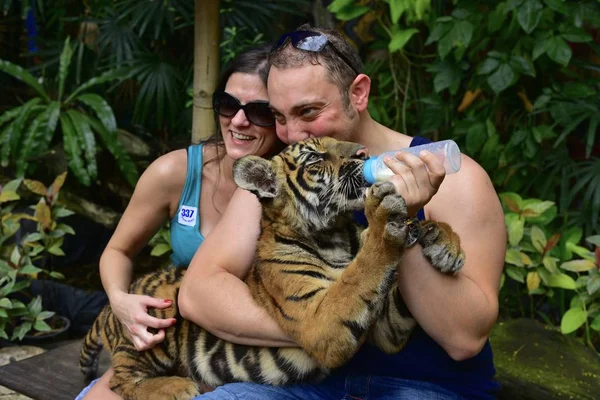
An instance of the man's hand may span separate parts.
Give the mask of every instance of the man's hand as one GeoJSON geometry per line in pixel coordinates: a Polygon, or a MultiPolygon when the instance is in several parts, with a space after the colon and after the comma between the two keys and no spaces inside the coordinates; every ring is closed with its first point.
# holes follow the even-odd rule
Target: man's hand
{"type": "Polygon", "coordinates": [[[113,312],[119,320],[125,327],[135,347],[139,351],[150,349],[165,339],[165,329],[173,325],[177,322],[174,318],[162,319],[150,316],[148,313],[148,307],[163,309],[171,306],[174,300],[168,300],[155,298],[148,296],[123,293],[111,296],[111,307],[113,312]],[[148,331],[148,327],[158,329],[157,333],[153,334],[148,331]]]}
{"type": "Polygon", "coordinates": [[[434,155],[426,151],[422,151],[419,158],[407,152],[398,152],[395,157],[385,157],[384,162],[395,174],[390,180],[396,188],[397,193],[401,195],[405,200],[409,216],[412,217],[416,216],[417,212],[425,206],[437,192],[444,179],[446,174],[442,162],[434,155]]]}

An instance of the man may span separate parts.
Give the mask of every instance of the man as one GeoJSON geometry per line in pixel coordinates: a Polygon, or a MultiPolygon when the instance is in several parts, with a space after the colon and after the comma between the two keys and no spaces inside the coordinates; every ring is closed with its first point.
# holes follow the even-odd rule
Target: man
{"type": "MultiPolygon", "coordinates": [[[[414,215],[423,208],[427,218],[448,223],[459,234],[466,257],[465,265],[457,276],[446,276],[435,270],[423,256],[419,244],[407,249],[397,270],[398,285],[406,305],[420,326],[413,334],[405,350],[395,355],[387,355],[366,344],[351,362],[322,384],[281,388],[245,383],[226,385],[200,397],[210,399],[347,398],[362,398],[369,395],[369,399],[405,398],[490,398],[489,391],[495,388],[492,356],[487,338],[496,319],[498,307],[497,298],[505,251],[506,235],[502,210],[492,184],[484,170],[469,157],[463,156],[462,167],[458,173],[445,177],[439,161],[429,153],[420,155],[400,154],[388,164],[395,174],[392,180],[397,190],[405,199],[410,213],[414,215]]],[[[372,119],[367,109],[371,81],[362,71],[360,57],[337,32],[303,26],[297,31],[283,36],[270,56],[271,66],[268,82],[268,94],[276,119],[277,134],[285,142],[292,143],[309,137],[326,135],[363,144],[372,155],[410,146],[413,139],[383,126],[372,119]]],[[[221,221],[197,252],[185,277],[179,296],[181,314],[224,339],[243,344],[277,346],[294,346],[291,341],[265,312],[255,304],[242,280],[250,267],[259,231],[260,208],[256,197],[238,189],[221,221]]]]}

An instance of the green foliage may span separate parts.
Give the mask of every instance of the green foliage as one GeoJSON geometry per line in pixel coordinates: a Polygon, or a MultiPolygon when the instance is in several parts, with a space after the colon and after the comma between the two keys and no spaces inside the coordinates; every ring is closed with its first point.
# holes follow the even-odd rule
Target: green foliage
{"type": "Polygon", "coordinates": [[[90,92],[90,88],[112,81],[117,81],[126,77],[125,70],[111,70],[80,85],[72,90],[69,96],[66,92],[68,77],[73,53],[69,38],[67,38],[62,52],[57,76],[53,78],[36,78],[31,73],[12,63],[0,60],[0,70],[25,83],[39,95],[31,99],[21,106],[8,111],[0,116],[0,162],[3,167],[14,164],[17,177],[22,177],[28,172],[32,159],[38,157],[49,150],[53,140],[60,140],[54,136],[57,130],[62,134],[61,140],[68,159],[68,166],[80,183],[89,186],[97,177],[96,153],[98,151],[94,132],[99,136],[104,145],[114,156],[120,169],[130,184],[134,186],[138,176],[137,169],[117,139],[117,126],[111,107],[100,95],[90,92]]]}
{"type": "MultiPolygon", "coordinates": [[[[149,245],[152,249],[150,255],[156,257],[166,257],[172,253],[172,249],[170,235],[170,223],[168,222],[163,226],[162,226],[158,232],[153,236],[149,242],[149,245]]],[[[169,263],[166,260],[165,263],[169,263]]]]}
{"type": "Polygon", "coordinates": [[[51,186],[47,188],[39,181],[16,179],[0,187],[0,212],[1,224],[0,247],[0,337],[11,341],[22,340],[25,335],[32,331],[45,332],[52,329],[45,321],[54,315],[54,312],[43,311],[41,296],[32,297],[27,291],[32,279],[37,279],[41,273],[57,279],[64,279],[62,274],[44,267],[49,256],[64,256],[62,249],[65,234],[76,234],[71,227],[58,220],[73,213],[57,203],[59,192],[66,178],[66,172],[57,177],[51,186]],[[31,207],[35,210],[33,215],[12,212],[21,196],[16,192],[21,184],[40,197],[39,203],[31,207]],[[17,243],[11,240],[19,228],[22,219],[37,221],[37,231],[26,235],[17,243]],[[23,301],[27,297],[32,298],[27,305],[23,301]]]}
{"type": "MultiPolygon", "coordinates": [[[[555,300],[556,290],[566,292],[570,300],[568,309],[562,314],[559,325],[562,333],[567,334],[581,330],[590,346],[594,348],[594,341],[600,339],[600,236],[592,236],[582,241],[583,234],[581,228],[571,228],[562,233],[553,233],[552,224],[557,214],[557,208],[553,202],[534,199],[522,199],[517,193],[504,193],[500,195],[505,211],[505,217],[508,234],[508,241],[503,282],[506,276],[517,283],[518,291],[504,292],[503,296],[516,296],[520,302],[521,293],[526,293],[530,298],[531,315],[534,311],[534,305],[539,298],[550,303],[555,300]],[[593,247],[595,251],[590,251],[585,245],[593,247]]],[[[552,322],[548,316],[544,316],[545,321],[552,322]]]]}
{"type": "Polygon", "coordinates": [[[600,184],[597,131],[600,123],[599,66],[591,55],[599,56],[600,47],[592,41],[592,31],[600,25],[600,2],[589,0],[568,3],[561,0],[513,0],[497,2],[380,0],[361,4],[345,0],[334,0],[328,8],[340,21],[361,17],[361,24],[373,24],[369,32],[376,36],[368,43],[366,69],[373,79],[369,108],[374,118],[388,126],[408,133],[456,139],[464,153],[476,158],[488,172],[499,190],[523,193],[530,197],[545,198],[555,202],[561,215],[573,226],[580,225],[589,236],[600,229],[600,184]]]}

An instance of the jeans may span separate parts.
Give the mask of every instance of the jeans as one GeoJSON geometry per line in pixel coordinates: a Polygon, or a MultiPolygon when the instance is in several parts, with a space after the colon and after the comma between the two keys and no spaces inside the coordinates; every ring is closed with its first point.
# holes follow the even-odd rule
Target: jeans
{"type": "MultiPolygon", "coordinates": [[[[233,383],[218,387],[213,391],[199,396],[194,400],[211,400],[215,399],[234,400],[350,400],[390,400],[394,399],[411,400],[461,400],[460,396],[432,383],[421,381],[414,381],[388,377],[370,376],[354,376],[350,375],[346,377],[332,377],[319,384],[305,384],[280,387],[250,383],[233,383]]],[[[78,395],[76,400],[80,400],[98,380],[95,380],[78,395]]]]}
{"type": "Polygon", "coordinates": [[[421,381],[414,381],[382,376],[356,376],[350,375],[345,377],[332,377],[319,384],[305,384],[280,387],[250,383],[235,383],[223,385],[208,393],[199,396],[194,400],[213,400],[217,399],[230,400],[336,400],[390,400],[394,399],[411,400],[461,400],[460,396],[432,383],[421,381]]]}

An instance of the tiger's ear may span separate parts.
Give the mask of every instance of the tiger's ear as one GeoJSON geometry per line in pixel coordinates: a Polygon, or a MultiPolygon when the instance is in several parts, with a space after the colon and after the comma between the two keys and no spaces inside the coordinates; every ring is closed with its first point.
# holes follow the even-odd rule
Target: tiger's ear
{"type": "Polygon", "coordinates": [[[234,182],[241,188],[250,191],[255,194],[260,198],[272,198],[276,197],[279,191],[276,174],[271,161],[265,159],[261,157],[250,155],[237,160],[234,164],[233,169],[234,182]]]}

